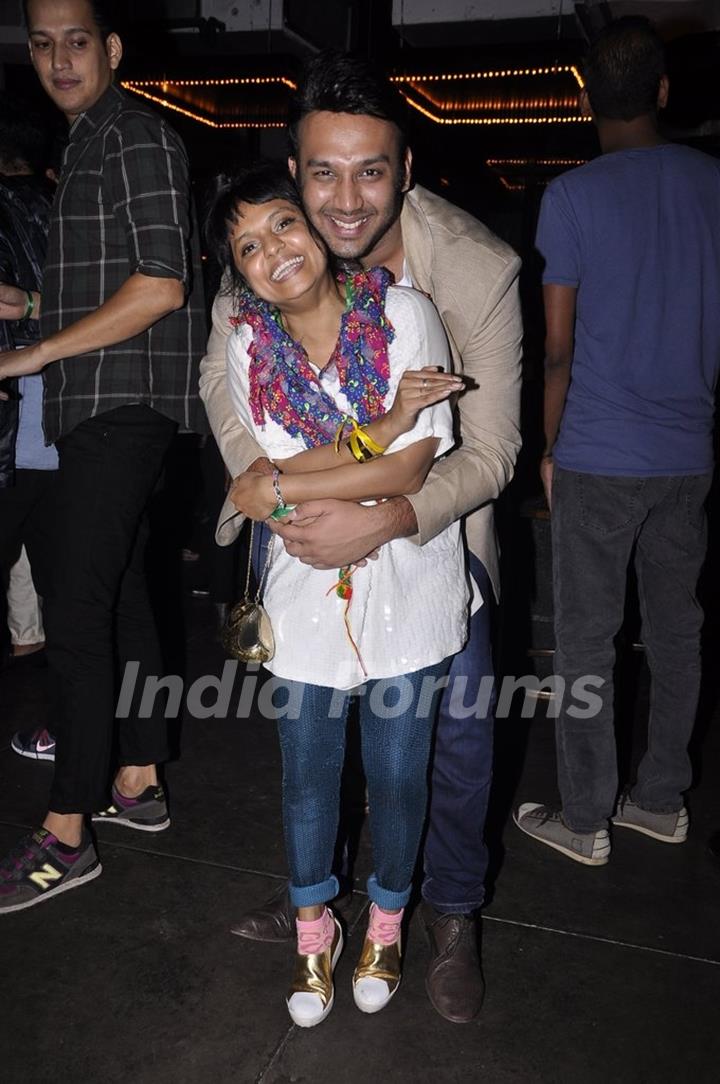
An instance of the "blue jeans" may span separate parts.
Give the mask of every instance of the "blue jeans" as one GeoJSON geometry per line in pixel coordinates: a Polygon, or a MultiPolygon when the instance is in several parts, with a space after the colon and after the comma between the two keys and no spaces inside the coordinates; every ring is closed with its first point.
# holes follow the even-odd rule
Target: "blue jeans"
{"type": "MultiPolygon", "coordinates": [[[[494,716],[496,697],[491,637],[494,595],[486,569],[476,556],[469,554],[469,566],[483,597],[483,606],[470,618],[468,640],[463,650],[452,657],[448,674],[448,684],[440,699],[432,758],[428,823],[423,853],[424,873],[422,897],[439,911],[468,914],[483,904],[489,853],[483,837],[492,778],[494,716]]],[[[269,533],[265,525],[255,524],[253,563],[256,573],[262,569],[269,533]]]]}
{"type": "MultiPolygon", "coordinates": [[[[375,871],[368,880],[369,899],[387,911],[404,907],[410,896],[412,876],[425,818],[427,799],[427,769],[433,725],[442,688],[434,684],[447,673],[449,659],[406,676],[366,682],[360,694],[359,715],[363,763],[367,782],[375,871]]],[[[339,821],[340,784],[345,751],[346,720],[351,694],[324,687],[276,679],[277,687],[288,690],[288,704],[300,705],[297,711],[277,719],[283,766],[283,813],[285,840],[291,876],[290,899],[295,908],[324,903],[338,893],[338,883],[331,870],[339,821]]]]}
{"type": "Polygon", "coordinates": [[[468,914],[483,903],[488,854],[484,832],[492,775],[494,713],[496,700],[491,639],[491,621],[493,609],[493,593],[487,572],[478,558],[470,554],[470,571],[478,584],[484,601],[469,623],[469,638],[464,649],[452,658],[448,686],[441,699],[433,753],[428,826],[424,849],[423,898],[439,911],[468,914]]]}
{"type": "Polygon", "coordinates": [[[555,671],[565,682],[563,705],[556,722],[558,777],[564,820],[575,832],[592,832],[606,827],[617,799],[618,779],[613,710],[614,639],[623,622],[628,567],[634,555],[642,620],[642,634],[651,675],[651,695],[647,750],[639,767],[631,799],[646,810],[662,813],[679,811],[692,776],[687,748],[696,716],[701,674],[700,637],[703,616],[695,592],[706,549],[706,520],[704,506],[711,475],[638,477],[593,475],[556,469],[553,484],[552,528],[556,642],[555,671]],[[589,675],[597,676],[599,709],[590,717],[578,717],[571,692],[573,684],[589,675]]]}

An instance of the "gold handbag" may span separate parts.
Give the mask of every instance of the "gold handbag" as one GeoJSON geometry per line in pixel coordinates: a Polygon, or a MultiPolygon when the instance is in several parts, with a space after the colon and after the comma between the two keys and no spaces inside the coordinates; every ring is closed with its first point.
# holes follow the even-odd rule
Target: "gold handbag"
{"type": "Polygon", "coordinates": [[[273,533],[268,545],[263,569],[254,600],[249,597],[250,577],[252,562],[254,527],[255,522],[251,521],[248,562],[244,596],[231,610],[221,635],[223,647],[228,655],[246,663],[252,662],[261,663],[271,660],[275,652],[275,643],[270,619],[260,600],[269,568],[275,537],[273,533]]]}

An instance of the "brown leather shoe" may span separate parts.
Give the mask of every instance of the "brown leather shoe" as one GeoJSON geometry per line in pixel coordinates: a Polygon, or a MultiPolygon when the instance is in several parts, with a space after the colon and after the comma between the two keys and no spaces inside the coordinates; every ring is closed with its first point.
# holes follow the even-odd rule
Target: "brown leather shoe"
{"type": "Polygon", "coordinates": [[[281,943],[296,940],[295,911],[290,902],[287,883],[285,881],[263,904],[244,913],[236,924],[231,927],[231,933],[252,940],[262,942],[281,943]]]}
{"type": "Polygon", "coordinates": [[[478,933],[474,916],[439,912],[423,900],[421,911],[431,949],[431,957],[426,976],[425,986],[431,1003],[437,1012],[446,1020],[457,1023],[466,1023],[476,1019],[481,1009],[485,990],[478,949],[478,933]]]}

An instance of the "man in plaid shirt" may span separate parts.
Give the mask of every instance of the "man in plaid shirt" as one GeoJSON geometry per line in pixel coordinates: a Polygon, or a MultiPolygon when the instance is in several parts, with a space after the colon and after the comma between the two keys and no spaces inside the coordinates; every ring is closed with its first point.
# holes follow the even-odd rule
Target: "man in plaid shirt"
{"type": "Polygon", "coordinates": [[[197,395],[197,363],[203,352],[206,332],[185,149],[172,129],[113,85],[123,45],[99,0],[24,0],[32,61],[43,87],[70,123],[69,143],[52,216],[42,297],[14,286],[0,286],[0,320],[40,316],[41,342],[20,352],[0,354],[0,378],[44,371],[44,439],[56,444],[60,459],[55,516],[56,575],[46,605],[48,660],[59,694],[55,776],[44,826],[21,841],[19,849],[0,865],[0,912],[24,909],[96,877],[102,871],[85,820],[88,815],[148,832],[168,827],[167,806],[155,765],[168,757],[166,725],[161,704],[151,718],[119,721],[120,764],[109,808],[103,809],[115,711],[115,663],[139,662],[139,679],[163,672],[143,571],[144,510],[158,478],[165,453],[177,429],[204,429],[204,419],[197,395]]]}

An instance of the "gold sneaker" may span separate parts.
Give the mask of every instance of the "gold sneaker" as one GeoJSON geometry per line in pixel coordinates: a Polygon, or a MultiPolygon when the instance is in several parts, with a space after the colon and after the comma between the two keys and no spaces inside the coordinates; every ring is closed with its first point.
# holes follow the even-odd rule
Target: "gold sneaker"
{"type": "Polygon", "coordinates": [[[343,947],[343,938],[341,926],[335,915],[330,912],[335,928],[333,939],[330,948],[323,953],[311,954],[297,954],[292,984],[287,1000],[288,1011],[294,1023],[300,1027],[313,1027],[320,1023],[331,1011],[334,1000],[333,973],[343,947]]]}
{"type": "Polygon", "coordinates": [[[361,956],[353,976],[353,994],[355,1003],[360,1010],[366,1013],[374,1013],[383,1009],[394,995],[400,983],[401,977],[401,939],[390,945],[385,945],[371,941],[366,935],[361,956]]]}

